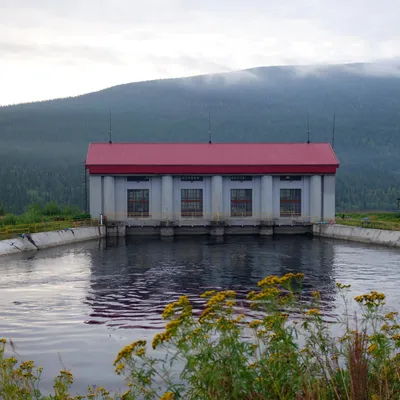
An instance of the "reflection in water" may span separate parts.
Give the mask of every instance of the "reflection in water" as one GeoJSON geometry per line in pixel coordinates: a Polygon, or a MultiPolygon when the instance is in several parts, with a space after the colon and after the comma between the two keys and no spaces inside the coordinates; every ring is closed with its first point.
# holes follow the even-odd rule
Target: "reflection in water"
{"type": "Polygon", "coordinates": [[[105,243],[103,250],[93,255],[93,261],[91,271],[91,288],[86,302],[93,309],[87,322],[93,324],[107,324],[114,327],[127,328],[152,328],[162,326],[161,314],[166,304],[174,300],[181,295],[187,294],[193,303],[195,311],[202,307],[203,302],[198,295],[205,290],[214,289],[232,289],[237,291],[243,313],[249,312],[245,298],[247,292],[254,289],[258,281],[270,274],[284,275],[289,272],[302,272],[306,273],[305,288],[318,288],[322,293],[324,312],[331,310],[335,292],[332,278],[334,251],[332,243],[302,237],[282,238],[277,239],[245,237],[239,239],[230,237],[216,239],[205,237],[203,238],[177,238],[173,240],[164,241],[157,238],[145,239],[132,238],[114,239],[105,243]]]}
{"type": "Polygon", "coordinates": [[[131,341],[144,338],[151,339],[157,330],[162,329],[161,313],[166,304],[187,293],[197,313],[204,306],[198,295],[208,289],[233,289],[238,292],[240,312],[250,313],[244,299],[245,293],[256,288],[257,282],[268,275],[302,272],[306,273],[305,286],[307,292],[317,289],[321,291],[325,316],[329,318],[342,312],[335,285],[336,281],[352,284],[351,296],[371,290],[384,291],[388,297],[388,304],[400,308],[400,293],[397,288],[400,277],[400,251],[366,245],[305,237],[236,237],[214,238],[207,237],[155,238],[139,238],[132,237],[83,243],[70,246],[0,258],[0,336],[13,339],[22,358],[33,359],[45,367],[43,386],[50,388],[56,371],[62,368],[72,368],[76,377],[75,390],[85,390],[88,384],[96,384],[116,389],[122,385],[121,379],[113,373],[112,362],[120,348],[131,341]]]}

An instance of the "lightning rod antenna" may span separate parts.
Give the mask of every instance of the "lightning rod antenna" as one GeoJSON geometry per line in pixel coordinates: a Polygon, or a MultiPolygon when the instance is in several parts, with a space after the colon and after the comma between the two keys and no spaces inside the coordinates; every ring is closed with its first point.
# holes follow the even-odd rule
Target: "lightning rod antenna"
{"type": "Polygon", "coordinates": [[[210,109],[209,111],[208,119],[209,125],[209,144],[212,144],[211,126],[211,118],[210,109]]]}
{"type": "Polygon", "coordinates": [[[111,117],[111,109],[110,107],[109,114],[109,144],[112,144],[112,132],[111,117]]]}

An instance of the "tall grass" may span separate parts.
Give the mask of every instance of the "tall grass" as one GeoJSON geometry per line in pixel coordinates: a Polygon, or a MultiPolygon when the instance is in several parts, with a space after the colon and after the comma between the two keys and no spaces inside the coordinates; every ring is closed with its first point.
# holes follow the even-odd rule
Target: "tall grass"
{"type": "Polygon", "coordinates": [[[246,301],[237,303],[235,291],[206,292],[202,296],[206,305],[200,314],[195,314],[187,295],[165,307],[163,314],[166,324],[165,330],[154,337],[151,344],[143,340],[136,341],[122,349],[117,356],[114,363],[116,373],[125,377],[128,390],[123,394],[109,394],[104,388],[92,389],[80,398],[68,395],[73,378],[69,371],[61,371],[54,381],[54,395],[42,396],[39,389],[41,369],[35,367],[31,361],[19,364],[14,357],[4,358],[5,339],[0,348],[0,398],[5,400],[24,399],[140,399],[189,399],[203,400],[265,399],[328,400],[400,399],[400,326],[397,320],[397,313],[385,311],[385,295],[375,291],[353,299],[360,307],[359,316],[350,316],[349,309],[348,286],[338,283],[337,288],[344,302],[345,312],[334,324],[342,329],[339,337],[332,336],[332,324],[325,321],[320,311],[321,297],[318,291],[313,292],[311,301],[304,296],[302,285],[303,274],[288,274],[282,277],[269,276],[258,283],[258,290],[249,293],[246,301]],[[260,317],[256,319],[240,313],[249,307],[260,317]],[[163,355],[156,358],[150,347],[163,355]]]}

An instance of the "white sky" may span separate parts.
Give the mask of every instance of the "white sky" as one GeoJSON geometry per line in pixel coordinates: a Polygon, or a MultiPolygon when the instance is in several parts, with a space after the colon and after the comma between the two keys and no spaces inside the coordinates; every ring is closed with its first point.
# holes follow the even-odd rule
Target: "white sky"
{"type": "Polygon", "coordinates": [[[400,57],[400,0],[152,0],[0,0],[0,105],[76,95],[127,82],[228,71],[264,65],[317,64],[367,61],[400,57]]]}

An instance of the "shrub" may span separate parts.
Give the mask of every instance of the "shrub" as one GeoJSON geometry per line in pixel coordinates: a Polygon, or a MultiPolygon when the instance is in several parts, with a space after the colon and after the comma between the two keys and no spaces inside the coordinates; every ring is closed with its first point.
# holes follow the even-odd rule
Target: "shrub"
{"type": "Polygon", "coordinates": [[[17,222],[17,218],[14,214],[10,213],[7,213],[2,219],[2,224],[7,226],[8,225],[15,225],[17,222]]]}
{"type": "MultiPolygon", "coordinates": [[[[320,310],[320,292],[312,292],[312,300],[305,300],[302,288],[303,274],[288,274],[282,277],[270,276],[259,282],[259,290],[248,293],[247,302],[237,303],[235,291],[205,292],[202,296],[207,303],[200,315],[193,313],[192,305],[186,295],[164,308],[163,317],[167,322],[165,331],[156,335],[151,344],[153,349],[164,350],[164,357],[158,358],[149,354],[149,346],[145,340],[136,341],[122,349],[114,362],[116,373],[126,376],[128,391],[123,395],[115,395],[115,399],[218,399],[222,400],[249,399],[338,399],[400,399],[400,326],[395,312],[384,313],[385,294],[374,292],[355,297],[355,301],[361,306],[362,316],[359,320],[348,317],[347,286],[339,283],[337,287],[345,302],[346,310],[344,319],[339,318],[336,323],[343,327],[343,334],[337,338],[331,336],[329,324],[323,320],[320,310]],[[258,320],[237,312],[244,309],[244,303],[259,315],[258,320]]],[[[4,357],[4,339],[0,354],[0,398],[44,399],[37,390],[41,370],[28,361],[17,367],[17,360],[4,357]],[[22,393],[30,393],[30,397],[17,397],[22,393]]],[[[55,399],[69,399],[68,391],[73,379],[69,371],[62,371],[55,381],[55,399]]],[[[91,392],[86,398],[111,399],[110,395],[100,387],[95,397],[91,392]]]]}
{"type": "Polygon", "coordinates": [[[4,206],[0,204],[0,217],[3,217],[5,214],[5,210],[4,206]]]}
{"type": "Polygon", "coordinates": [[[55,216],[61,214],[61,210],[60,208],[55,202],[51,201],[44,206],[43,211],[43,215],[50,216],[55,216]]]}

